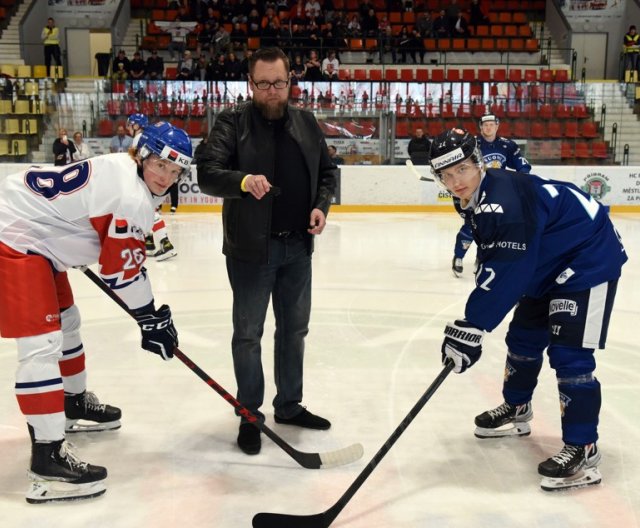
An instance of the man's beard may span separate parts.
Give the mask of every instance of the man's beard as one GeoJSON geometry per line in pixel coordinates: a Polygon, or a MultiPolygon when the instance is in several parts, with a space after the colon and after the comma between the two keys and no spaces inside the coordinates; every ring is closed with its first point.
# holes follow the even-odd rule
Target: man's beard
{"type": "Polygon", "coordinates": [[[285,111],[288,105],[288,100],[280,101],[276,101],[260,102],[254,99],[253,103],[260,112],[264,119],[271,121],[280,119],[285,116],[285,111]]]}

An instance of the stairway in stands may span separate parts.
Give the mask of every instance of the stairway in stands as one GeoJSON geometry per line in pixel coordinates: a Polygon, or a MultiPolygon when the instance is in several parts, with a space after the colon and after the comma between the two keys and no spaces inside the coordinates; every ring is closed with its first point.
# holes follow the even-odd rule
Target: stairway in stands
{"type": "Polygon", "coordinates": [[[18,6],[17,12],[11,18],[8,27],[0,33],[0,64],[16,64],[23,65],[24,61],[21,55],[20,49],[19,32],[20,22],[32,3],[37,0],[26,0],[18,6]]]}

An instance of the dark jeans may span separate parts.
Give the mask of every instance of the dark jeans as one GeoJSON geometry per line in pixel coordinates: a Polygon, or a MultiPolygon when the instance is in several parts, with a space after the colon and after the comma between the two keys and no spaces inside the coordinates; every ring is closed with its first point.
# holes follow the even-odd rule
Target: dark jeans
{"type": "Polygon", "coordinates": [[[229,280],[233,291],[233,327],[232,349],[235,373],[238,388],[237,399],[254,414],[264,419],[264,415],[258,410],[263,405],[265,385],[261,359],[261,341],[266,313],[271,298],[275,317],[274,371],[277,393],[273,401],[275,413],[282,418],[290,418],[300,413],[302,409],[304,340],[308,332],[311,304],[311,258],[308,254],[306,241],[300,235],[285,239],[275,238],[270,239],[270,258],[268,264],[257,264],[244,262],[228,257],[226,261],[229,280]]]}
{"type": "Polygon", "coordinates": [[[47,76],[51,75],[50,74],[50,69],[52,58],[55,62],[57,66],[62,65],[61,58],[61,51],[59,45],[50,44],[44,46],[44,56],[45,64],[47,72],[47,76]]]}

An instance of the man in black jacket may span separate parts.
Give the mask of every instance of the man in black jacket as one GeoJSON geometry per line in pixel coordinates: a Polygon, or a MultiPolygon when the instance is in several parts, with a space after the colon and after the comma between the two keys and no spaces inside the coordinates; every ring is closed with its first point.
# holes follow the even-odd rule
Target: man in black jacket
{"type": "MultiPolygon", "coordinates": [[[[277,395],[273,402],[276,422],[314,429],[328,429],[331,425],[328,420],[312,414],[302,406],[304,339],[308,332],[311,304],[311,259],[314,235],[321,234],[325,226],[331,198],[335,191],[337,168],[328,155],[325,139],[312,113],[288,106],[289,83],[289,60],[278,47],[258,50],[249,60],[249,80],[253,95],[252,101],[220,113],[210,134],[208,143],[198,161],[198,183],[203,193],[223,197],[224,252],[233,296],[233,333],[232,348],[239,401],[253,413],[264,419],[259,409],[263,403],[264,387],[260,344],[267,308],[272,298],[276,325],[274,352],[277,395]]],[[[258,454],[261,448],[260,431],[242,417],[237,445],[247,454],[258,454]]]]}
{"type": "Polygon", "coordinates": [[[415,165],[427,165],[429,162],[429,153],[431,146],[431,141],[425,136],[422,128],[415,128],[415,135],[409,142],[407,149],[410,158],[415,165]]]}

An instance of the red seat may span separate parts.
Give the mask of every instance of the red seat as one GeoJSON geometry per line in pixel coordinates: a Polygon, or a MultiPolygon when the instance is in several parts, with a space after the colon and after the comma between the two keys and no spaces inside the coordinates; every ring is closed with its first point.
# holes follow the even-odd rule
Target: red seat
{"type": "Polygon", "coordinates": [[[510,82],[517,83],[522,82],[522,70],[518,68],[511,68],[509,71],[508,78],[510,82]]]}
{"type": "Polygon", "coordinates": [[[542,82],[552,83],[554,80],[553,71],[549,69],[544,69],[539,71],[539,81],[542,82]]]}
{"type": "Polygon", "coordinates": [[[351,75],[350,74],[350,70],[347,68],[342,67],[338,69],[338,79],[342,81],[346,81],[350,80],[351,75]]]}
{"type": "Polygon", "coordinates": [[[487,68],[479,68],[477,71],[477,80],[483,82],[489,82],[491,79],[491,70],[487,68]]]}
{"type": "Polygon", "coordinates": [[[109,99],[107,102],[107,111],[108,115],[112,116],[116,116],[121,115],[121,101],[116,99],[109,99]]]}
{"type": "Polygon", "coordinates": [[[497,82],[502,82],[506,81],[507,77],[507,73],[506,69],[502,68],[497,68],[493,70],[493,80],[497,82]]]}
{"type": "Polygon", "coordinates": [[[124,102],[124,115],[129,116],[138,112],[137,102],[128,100],[124,102]]]}
{"type": "Polygon", "coordinates": [[[530,134],[532,138],[537,139],[543,139],[547,136],[546,123],[539,121],[534,121],[531,125],[531,129],[530,134]]]}
{"type": "Polygon", "coordinates": [[[591,121],[583,121],[579,127],[580,131],[580,135],[585,138],[595,138],[599,137],[598,127],[595,122],[591,121]]]}
{"type": "Polygon", "coordinates": [[[587,108],[585,104],[578,104],[573,107],[573,117],[577,119],[585,119],[589,117],[589,113],[587,108]]]}
{"type": "Polygon", "coordinates": [[[555,82],[569,82],[569,79],[568,70],[565,69],[555,70],[555,76],[554,78],[555,82]]]}
{"type": "Polygon", "coordinates": [[[140,105],[140,112],[144,114],[148,117],[154,116],[155,112],[155,105],[153,101],[142,101],[140,105]]]}
{"type": "Polygon", "coordinates": [[[369,70],[369,79],[373,81],[381,81],[382,79],[382,70],[376,69],[373,69],[369,70]]]}
{"type": "Polygon", "coordinates": [[[416,72],[416,81],[423,82],[427,82],[429,79],[429,70],[425,69],[417,69],[416,72]]]}
{"type": "Polygon", "coordinates": [[[548,122],[547,136],[553,138],[559,138],[563,137],[563,134],[561,122],[556,120],[552,120],[548,122]]]}
{"type": "Polygon", "coordinates": [[[571,120],[567,120],[569,121],[565,121],[564,136],[568,138],[579,138],[580,134],[578,128],[578,122],[571,120]]]}
{"type": "Polygon", "coordinates": [[[412,69],[404,68],[403,67],[400,71],[400,80],[408,82],[412,82],[414,79],[414,74],[412,69]]]}
{"type": "Polygon", "coordinates": [[[394,69],[385,69],[384,74],[384,80],[389,81],[397,81],[398,79],[398,70],[394,69]]]}
{"type": "Polygon", "coordinates": [[[363,81],[367,79],[367,77],[366,70],[361,68],[357,68],[353,70],[353,78],[354,80],[363,81]]]}
{"type": "Polygon", "coordinates": [[[533,69],[526,69],[524,72],[524,78],[525,82],[533,82],[537,81],[537,70],[533,69]]]}
{"type": "Polygon", "coordinates": [[[553,108],[551,104],[545,103],[546,104],[542,104],[538,110],[538,116],[543,119],[551,119],[553,115],[553,108]]]}
{"type": "Polygon", "coordinates": [[[449,82],[460,82],[461,78],[460,76],[460,72],[461,71],[456,68],[448,68],[446,72],[446,80],[449,82]]]}
{"type": "Polygon", "coordinates": [[[431,72],[431,80],[434,82],[443,82],[445,78],[444,77],[444,70],[442,69],[433,69],[431,72]]]}
{"type": "Polygon", "coordinates": [[[573,149],[573,144],[569,142],[563,141],[561,145],[561,158],[564,159],[570,159],[575,157],[574,148],[573,149]]]}
{"type": "Polygon", "coordinates": [[[191,106],[190,113],[192,118],[195,117],[204,117],[206,114],[206,105],[201,101],[194,101],[191,106]]]}
{"type": "Polygon", "coordinates": [[[177,101],[175,104],[173,111],[174,116],[183,118],[187,116],[188,116],[189,111],[189,107],[186,101],[177,101]]]}
{"type": "Polygon", "coordinates": [[[510,122],[507,120],[505,120],[500,122],[499,129],[499,135],[505,137],[511,137],[512,135],[512,128],[510,122]]]}
{"type": "Polygon", "coordinates": [[[157,115],[161,117],[167,117],[171,115],[171,104],[166,101],[161,101],[157,103],[157,115]]]}
{"type": "Polygon", "coordinates": [[[584,141],[580,141],[575,143],[575,157],[581,159],[591,158],[591,152],[590,148],[589,143],[584,141]]]}
{"type": "Polygon", "coordinates": [[[567,119],[571,117],[571,110],[569,106],[565,104],[559,104],[556,106],[555,113],[555,117],[559,119],[567,119]]]}
{"type": "Polygon", "coordinates": [[[519,119],[514,122],[513,129],[513,137],[520,138],[528,138],[530,135],[530,130],[529,121],[519,119]]]}
{"type": "Polygon", "coordinates": [[[608,151],[606,142],[602,141],[597,141],[592,143],[592,157],[599,159],[604,159],[608,158],[608,151]]]}
{"type": "Polygon", "coordinates": [[[476,79],[476,73],[474,69],[466,68],[465,67],[462,71],[462,80],[466,82],[474,82],[476,79]]]}
{"type": "Polygon", "coordinates": [[[443,122],[438,119],[432,119],[428,121],[428,135],[433,138],[444,132],[445,128],[443,122]]]}
{"type": "Polygon", "coordinates": [[[115,131],[114,122],[109,119],[104,119],[99,122],[98,126],[97,135],[101,137],[110,137],[114,135],[115,131]]]}

